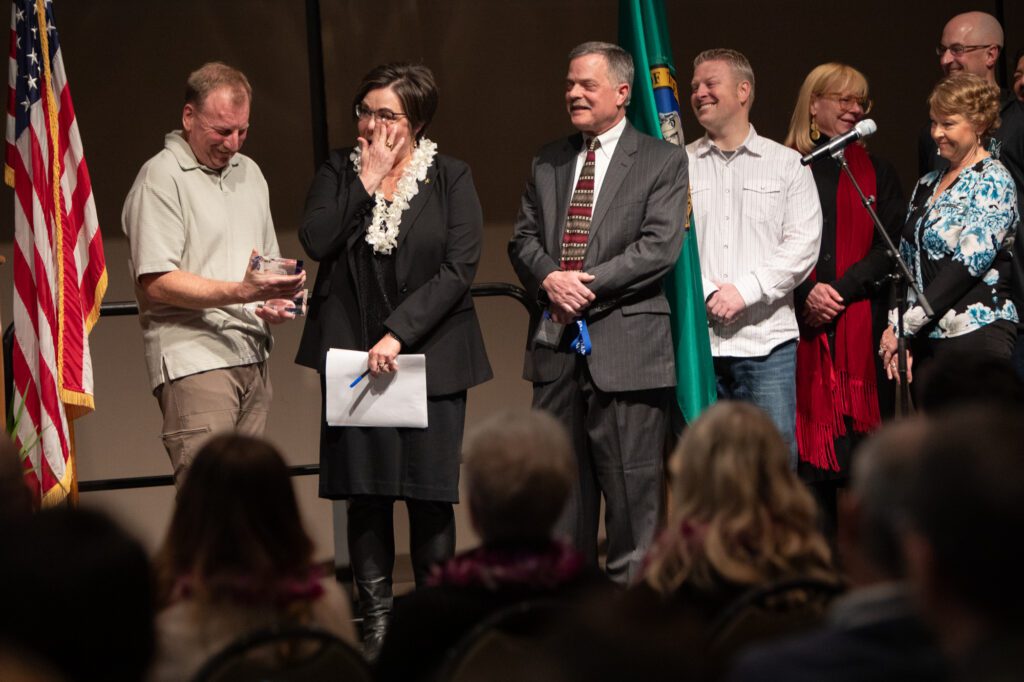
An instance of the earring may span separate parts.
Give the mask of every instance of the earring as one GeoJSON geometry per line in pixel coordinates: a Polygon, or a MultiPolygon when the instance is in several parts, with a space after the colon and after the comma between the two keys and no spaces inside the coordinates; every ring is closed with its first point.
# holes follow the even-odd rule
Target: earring
{"type": "Polygon", "coordinates": [[[821,134],[816,123],[814,115],[811,115],[810,120],[810,131],[809,136],[812,141],[816,142],[821,138],[821,134]]]}

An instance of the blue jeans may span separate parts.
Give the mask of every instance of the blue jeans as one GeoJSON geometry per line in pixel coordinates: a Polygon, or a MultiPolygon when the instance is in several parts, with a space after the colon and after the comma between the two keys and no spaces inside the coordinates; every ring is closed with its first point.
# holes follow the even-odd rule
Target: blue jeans
{"type": "Polygon", "coordinates": [[[714,357],[714,364],[719,398],[749,401],[765,411],[776,426],[790,449],[790,468],[796,472],[798,459],[795,436],[796,400],[796,389],[795,378],[797,341],[793,340],[782,344],[771,350],[768,355],[755,357],[714,357]]]}

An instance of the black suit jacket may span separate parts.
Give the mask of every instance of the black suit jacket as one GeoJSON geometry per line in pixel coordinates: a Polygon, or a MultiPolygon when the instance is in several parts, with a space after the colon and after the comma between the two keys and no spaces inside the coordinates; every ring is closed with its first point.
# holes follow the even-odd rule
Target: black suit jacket
{"type": "Polygon", "coordinates": [[[729,682],[766,682],[780,680],[791,682],[814,682],[824,680],[831,682],[939,682],[946,679],[946,666],[932,638],[917,618],[909,615],[852,628],[828,628],[815,633],[752,649],[743,655],[729,677],[729,682]]]}
{"type": "Polygon", "coordinates": [[[832,682],[871,680],[901,682],[928,682],[946,679],[946,667],[933,637],[915,613],[909,592],[897,583],[887,588],[882,585],[855,590],[831,606],[830,626],[816,632],[751,648],[742,655],[729,678],[730,682],[759,682],[763,680],[790,680],[794,682],[825,680],[832,682]]]}
{"type": "MultiPolygon", "coordinates": [[[[426,354],[427,391],[432,397],[458,392],[490,379],[492,375],[470,291],[480,257],[482,241],[482,213],[468,165],[453,158],[437,155],[409,208],[403,213],[398,240],[396,263],[398,299],[394,312],[385,320],[385,327],[403,341],[402,353],[426,354]]],[[[307,254],[320,265],[311,295],[307,320],[295,362],[322,371],[329,348],[364,350],[355,273],[355,248],[364,235],[366,222],[374,207],[373,198],[366,192],[349,159],[351,148],[335,150],[317,173],[307,196],[299,238],[307,254]]]]}

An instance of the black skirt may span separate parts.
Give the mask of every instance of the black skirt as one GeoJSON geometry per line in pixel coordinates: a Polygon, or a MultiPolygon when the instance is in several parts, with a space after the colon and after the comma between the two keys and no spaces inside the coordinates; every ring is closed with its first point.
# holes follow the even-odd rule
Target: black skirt
{"type": "Polygon", "coordinates": [[[454,394],[428,398],[428,427],[424,429],[373,427],[329,427],[322,418],[319,496],[330,499],[346,499],[355,495],[371,495],[458,503],[460,456],[465,417],[466,391],[454,394]]]}

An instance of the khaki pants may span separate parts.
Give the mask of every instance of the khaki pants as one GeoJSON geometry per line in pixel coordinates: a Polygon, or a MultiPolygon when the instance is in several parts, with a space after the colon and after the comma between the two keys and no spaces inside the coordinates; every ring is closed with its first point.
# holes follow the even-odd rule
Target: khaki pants
{"type": "Polygon", "coordinates": [[[266,362],[213,370],[165,382],[154,391],[163,414],[162,439],[173,467],[176,487],[180,489],[187,471],[198,450],[210,436],[225,431],[237,431],[248,435],[263,436],[272,398],[272,387],[266,362]]]}

